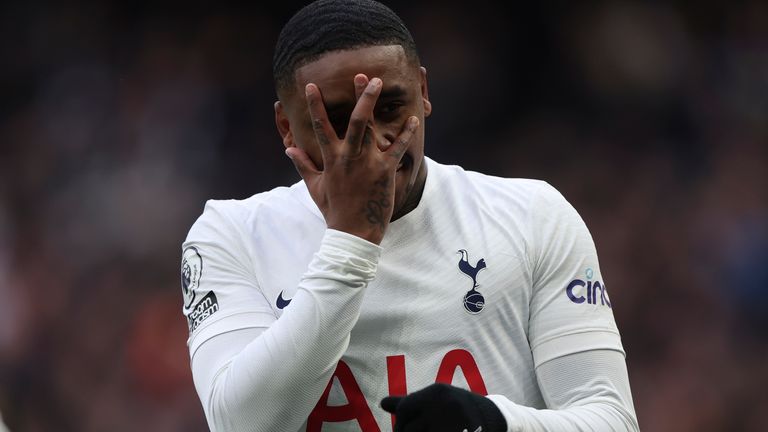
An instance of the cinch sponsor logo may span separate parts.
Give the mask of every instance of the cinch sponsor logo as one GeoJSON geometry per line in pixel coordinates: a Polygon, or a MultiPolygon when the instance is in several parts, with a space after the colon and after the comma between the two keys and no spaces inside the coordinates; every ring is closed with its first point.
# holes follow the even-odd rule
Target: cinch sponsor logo
{"type": "Polygon", "coordinates": [[[206,296],[197,303],[192,311],[187,316],[189,328],[190,332],[194,331],[203,321],[219,310],[219,306],[215,295],[213,292],[209,292],[206,296]]]}
{"type": "Polygon", "coordinates": [[[584,303],[591,304],[597,304],[599,299],[601,305],[606,305],[610,308],[612,307],[604,284],[597,280],[593,281],[591,280],[594,274],[593,269],[589,268],[585,271],[587,280],[575,279],[568,284],[565,290],[568,297],[573,303],[580,304],[584,303]]]}

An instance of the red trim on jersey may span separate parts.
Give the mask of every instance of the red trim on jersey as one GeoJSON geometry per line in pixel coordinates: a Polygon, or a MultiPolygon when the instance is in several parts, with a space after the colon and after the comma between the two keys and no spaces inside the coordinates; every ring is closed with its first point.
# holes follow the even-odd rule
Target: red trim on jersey
{"type": "Polygon", "coordinates": [[[452,384],[454,374],[456,369],[460,367],[469,386],[470,391],[486,396],[488,393],[481,374],[477,365],[471,353],[462,349],[455,349],[446,354],[441,363],[435,381],[438,383],[452,384]]]}
{"type": "Polygon", "coordinates": [[[306,432],[320,432],[324,422],[339,422],[353,420],[357,420],[363,432],[381,432],[362,392],[349,367],[344,361],[340,360],[322,396],[309,416],[306,432]],[[329,394],[335,377],[337,378],[348,402],[345,406],[328,406],[329,394]]]}
{"type": "MultiPolygon", "coordinates": [[[[407,395],[407,389],[405,365],[405,355],[399,355],[395,356],[389,356],[386,358],[387,366],[387,371],[389,394],[391,396],[403,396],[407,395]]],[[[391,423],[394,431],[395,419],[395,415],[391,414],[391,423]]]]}

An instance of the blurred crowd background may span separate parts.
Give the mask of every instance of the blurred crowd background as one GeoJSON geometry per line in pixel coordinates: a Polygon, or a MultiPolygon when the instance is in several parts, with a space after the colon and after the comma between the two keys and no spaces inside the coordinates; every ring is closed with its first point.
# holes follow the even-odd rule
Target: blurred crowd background
{"type": "MultiPolygon", "coordinates": [[[[768,431],[768,181],[768,2],[546,1],[506,5],[489,1],[456,2],[431,0],[388,3],[409,24],[428,72],[434,112],[427,122],[427,154],[438,161],[498,175],[544,179],[560,189],[585,219],[594,237],[624,343],[639,423],[645,431],[768,431]]],[[[274,127],[271,58],[279,28],[302,3],[296,1],[235,3],[82,2],[3,2],[0,8],[0,413],[11,431],[203,431],[207,428],[191,380],[179,279],[180,244],[208,198],[242,198],[298,179],[274,127]]]]}

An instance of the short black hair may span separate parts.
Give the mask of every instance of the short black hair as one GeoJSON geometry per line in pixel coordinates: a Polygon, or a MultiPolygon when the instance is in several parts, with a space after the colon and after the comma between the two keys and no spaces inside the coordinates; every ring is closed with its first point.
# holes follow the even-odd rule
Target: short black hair
{"type": "Polygon", "coordinates": [[[290,88],[294,82],[294,73],[299,67],[316,60],[325,53],[369,46],[401,45],[407,57],[416,64],[420,64],[414,40],[401,18],[386,6],[373,0],[317,0],[305,6],[294,15],[283,28],[277,40],[273,62],[273,76],[278,94],[281,90],[290,88]]]}

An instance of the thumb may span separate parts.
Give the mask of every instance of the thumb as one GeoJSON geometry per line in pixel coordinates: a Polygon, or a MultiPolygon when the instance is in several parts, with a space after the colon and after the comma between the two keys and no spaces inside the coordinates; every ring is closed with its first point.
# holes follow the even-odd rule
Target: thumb
{"type": "Polygon", "coordinates": [[[320,175],[321,175],[321,171],[317,169],[314,163],[305,151],[296,147],[290,147],[285,150],[286,155],[290,158],[301,177],[307,182],[320,175]]]}
{"type": "Polygon", "coordinates": [[[404,397],[396,396],[390,396],[382,399],[380,406],[386,411],[390,413],[395,414],[397,408],[404,397]]]}

